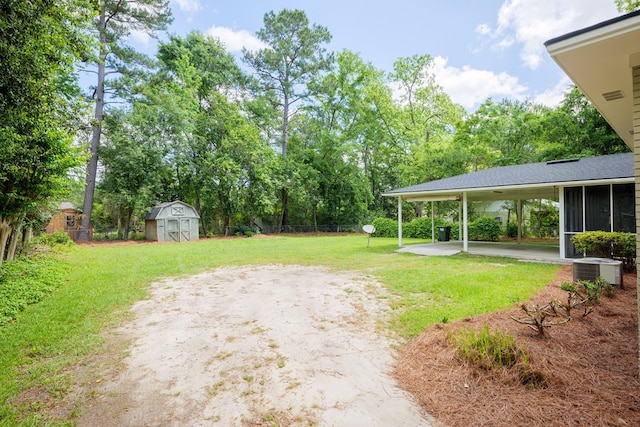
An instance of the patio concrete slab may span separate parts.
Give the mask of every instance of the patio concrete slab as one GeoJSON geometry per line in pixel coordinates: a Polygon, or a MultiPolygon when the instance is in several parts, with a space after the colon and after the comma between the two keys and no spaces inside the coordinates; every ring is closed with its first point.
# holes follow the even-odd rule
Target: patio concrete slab
{"type": "MultiPolygon", "coordinates": [[[[492,242],[469,242],[468,247],[468,253],[477,255],[509,257],[531,262],[541,262],[559,264],[569,264],[573,261],[569,259],[560,259],[560,253],[559,246],[551,245],[519,244],[514,243],[492,242]]],[[[449,242],[441,242],[411,245],[405,246],[397,250],[398,253],[411,253],[426,256],[451,256],[462,252],[463,248],[463,242],[459,241],[451,241],[449,242]]]]}

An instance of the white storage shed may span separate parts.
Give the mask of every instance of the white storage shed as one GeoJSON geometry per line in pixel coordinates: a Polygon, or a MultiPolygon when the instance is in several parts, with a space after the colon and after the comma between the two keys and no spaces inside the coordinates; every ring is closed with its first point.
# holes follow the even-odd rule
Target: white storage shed
{"type": "Polygon", "coordinates": [[[195,208],[181,201],[174,201],[160,204],[154,207],[145,219],[145,234],[147,240],[163,242],[168,241],[178,242],[193,241],[198,240],[199,236],[199,216],[195,208]]]}

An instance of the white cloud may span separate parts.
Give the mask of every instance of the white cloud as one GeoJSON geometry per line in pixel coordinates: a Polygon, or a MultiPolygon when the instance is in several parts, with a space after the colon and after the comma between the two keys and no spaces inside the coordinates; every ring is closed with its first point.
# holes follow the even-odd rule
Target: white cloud
{"type": "Polygon", "coordinates": [[[150,35],[146,32],[138,30],[132,30],[128,36],[128,39],[133,41],[141,46],[145,48],[149,47],[152,39],[150,35]]]}
{"type": "Polygon", "coordinates": [[[175,0],[176,4],[177,2],[178,7],[181,11],[189,13],[193,13],[199,11],[202,7],[202,6],[199,1],[200,0],[175,0]]]}
{"type": "Polygon", "coordinates": [[[521,61],[531,69],[536,69],[544,58],[544,42],[554,37],[603,21],[619,14],[616,9],[613,0],[506,0],[499,9],[497,17],[497,25],[493,28],[486,24],[478,26],[476,32],[482,36],[491,38],[495,49],[506,49],[515,44],[519,47],[521,61]]]}
{"type": "Polygon", "coordinates": [[[219,40],[226,48],[230,52],[238,52],[245,48],[251,51],[254,51],[264,49],[269,46],[257,38],[252,34],[245,30],[236,31],[227,27],[212,26],[204,32],[205,34],[219,40]]]}
{"type": "Polygon", "coordinates": [[[533,99],[534,103],[545,105],[549,107],[555,107],[561,104],[567,91],[573,84],[567,76],[563,76],[557,84],[553,87],[541,93],[535,95],[533,99]]]}
{"type": "Polygon", "coordinates": [[[457,103],[469,110],[476,107],[488,98],[501,99],[507,97],[517,99],[524,99],[528,88],[519,83],[518,78],[508,74],[476,69],[466,66],[459,68],[448,65],[448,59],[439,56],[434,58],[434,64],[433,71],[437,82],[451,98],[453,102],[457,103]]]}

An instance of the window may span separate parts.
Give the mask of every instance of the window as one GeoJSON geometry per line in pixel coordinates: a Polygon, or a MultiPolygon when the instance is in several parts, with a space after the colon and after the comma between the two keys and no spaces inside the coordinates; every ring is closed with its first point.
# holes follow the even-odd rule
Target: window
{"type": "Polygon", "coordinates": [[[67,215],[66,218],[66,228],[69,229],[75,228],[76,224],[76,219],[75,215],[67,215]]]}

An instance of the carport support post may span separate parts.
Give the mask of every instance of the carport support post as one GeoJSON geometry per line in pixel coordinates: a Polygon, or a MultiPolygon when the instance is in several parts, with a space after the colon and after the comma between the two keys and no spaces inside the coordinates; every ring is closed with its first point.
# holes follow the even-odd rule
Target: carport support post
{"type": "Polygon", "coordinates": [[[517,201],[517,243],[519,244],[521,243],[522,229],[522,202],[519,198],[517,201]]]}
{"type": "Polygon", "coordinates": [[[402,198],[398,196],[398,246],[402,248],[402,198]]]}
{"type": "Polygon", "coordinates": [[[435,230],[434,211],[434,202],[432,199],[431,204],[431,209],[432,235],[432,243],[435,243],[435,230]]]}
{"type": "Polygon", "coordinates": [[[463,252],[468,252],[468,205],[467,192],[463,192],[463,252]]]}

